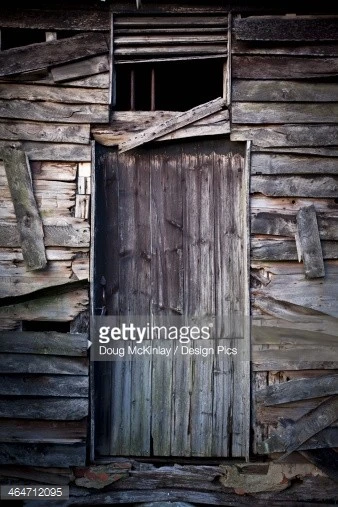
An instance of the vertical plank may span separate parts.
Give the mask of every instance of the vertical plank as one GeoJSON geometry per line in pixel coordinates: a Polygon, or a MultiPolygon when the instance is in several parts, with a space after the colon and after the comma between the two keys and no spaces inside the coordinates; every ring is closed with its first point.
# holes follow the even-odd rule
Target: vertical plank
{"type": "MultiPolygon", "coordinates": [[[[151,158],[151,206],[152,228],[152,259],[153,326],[168,325],[167,319],[183,314],[182,246],[182,198],[181,165],[180,151],[176,147],[156,148],[151,158]]],[[[154,455],[166,456],[171,454],[171,424],[172,402],[173,366],[173,357],[163,358],[158,356],[153,358],[152,389],[152,427],[153,449],[154,455]]]]}
{"type": "MultiPolygon", "coordinates": [[[[134,177],[130,176],[133,181],[134,217],[135,234],[134,271],[130,271],[131,281],[129,285],[133,285],[133,294],[128,295],[133,298],[133,310],[130,314],[132,319],[134,315],[141,316],[145,324],[149,323],[151,298],[151,239],[150,216],[150,151],[141,148],[133,159],[135,164],[133,168],[134,177]]],[[[151,427],[151,377],[152,357],[146,355],[131,361],[131,424],[130,455],[149,456],[151,449],[150,443],[151,427]]]]}
{"type": "Polygon", "coordinates": [[[306,278],[310,279],[324,277],[325,273],[323,257],[319,232],[316,213],[314,205],[300,208],[297,214],[297,227],[300,252],[303,259],[305,270],[305,274],[306,278]]]}

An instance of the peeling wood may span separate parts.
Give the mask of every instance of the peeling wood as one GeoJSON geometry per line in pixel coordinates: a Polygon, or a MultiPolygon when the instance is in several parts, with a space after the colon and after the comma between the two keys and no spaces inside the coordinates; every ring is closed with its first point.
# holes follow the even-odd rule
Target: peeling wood
{"type": "Polygon", "coordinates": [[[13,149],[9,148],[2,149],[0,155],[3,159],[9,186],[13,202],[19,230],[21,246],[24,259],[28,270],[37,270],[42,269],[46,266],[47,262],[44,243],[44,234],[41,220],[33,192],[30,170],[26,154],[22,151],[13,149]]]}
{"type": "Polygon", "coordinates": [[[299,239],[300,250],[304,265],[306,278],[310,279],[324,277],[325,273],[322,250],[321,245],[315,208],[313,205],[308,207],[304,207],[299,210],[297,214],[297,231],[299,239]]]}
{"type": "Polygon", "coordinates": [[[99,33],[87,33],[68,38],[47,42],[32,44],[25,46],[8,49],[0,53],[0,76],[4,77],[9,75],[35,71],[46,68],[52,65],[62,64],[67,62],[102,53],[108,52],[108,48],[105,36],[99,33]]]}
{"type": "Polygon", "coordinates": [[[173,131],[186,126],[211,114],[221,110],[225,103],[224,99],[219,98],[205,104],[197,106],[196,107],[167,120],[164,122],[151,127],[129,139],[129,140],[120,144],[119,149],[120,153],[122,153],[129,150],[160,137],[168,134],[173,131]]]}

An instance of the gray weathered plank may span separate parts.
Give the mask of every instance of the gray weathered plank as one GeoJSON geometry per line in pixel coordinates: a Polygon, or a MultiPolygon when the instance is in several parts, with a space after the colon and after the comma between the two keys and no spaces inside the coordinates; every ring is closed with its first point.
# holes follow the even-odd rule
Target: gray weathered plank
{"type": "Polygon", "coordinates": [[[120,144],[119,151],[122,152],[129,150],[147,142],[149,142],[159,137],[163,136],[190,124],[222,109],[225,104],[224,99],[218,98],[205,104],[200,105],[163,122],[147,129],[131,138],[127,141],[120,144]]]}
{"type": "Polygon", "coordinates": [[[17,353],[52,355],[63,356],[78,356],[87,357],[87,344],[88,334],[75,334],[52,332],[19,332],[15,333],[2,331],[0,334],[0,353],[6,352],[17,353]]]}
{"type": "Polygon", "coordinates": [[[328,396],[338,394],[338,375],[329,375],[312,378],[296,379],[284,383],[271,385],[264,389],[255,392],[256,400],[262,401],[265,406],[271,406],[279,404],[288,403],[300,400],[328,396]]]}
{"type": "MultiPolygon", "coordinates": [[[[252,152],[262,152],[279,154],[300,155],[306,155],[328,157],[338,157],[338,150],[334,147],[298,147],[290,147],[286,146],[280,147],[263,147],[256,145],[252,145],[252,152]]],[[[307,128],[306,126],[303,128],[307,128]]]]}
{"type": "MultiPolygon", "coordinates": [[[[321,147],[337,145],[338,130],[338,126],[334,125],[280,125],[274,126],[243,127],[234,126],[230,138],[234,141],[241,141],[252,140],[255,145],[265,147],[273,147],[286,146],[290,147],[302,146],[307,147],[316,146],[321,147]]],[[[319,151],[316,150],[315,154],[319,155],[319,151]]]]}
{"type": "Polygon", "coordinates": [[[93,86],[90,88],[86,88],[72,84],[64,86],[33,85],[10,83],[0,83],[0,98],[8,100],[21,100],[38,101],[75,103],[98,104],[108,104],[108,90],[102,89],[101,87],[95,88],[93,86]]]}
{"type": "Polygon", "coordinates": [[[299,242],[299,246],[300,254],[303,260],[306,278],[310,279],[324,277],[325,273],[323,258],[317,220],[315,207],[312,205],[308,207],[302,207],[297,214],[297,238],[299,242]]]}
{"type": "Polygon", "coordinates": [[[338,44],[318,41],[314,44],[302,42],[290,44],[278,43],[278,45],[271,40],[271,43],[267,42],[263,44],[254,44],[251,42],[245,42],[234,39],[232,42],[232,54],[240,55],[245,54],[249,55],[253,54],[262,55],[279,55],[300,56],[313,56],[334,57],[338,56],[338,44]]]}
{"type": "MultiPolygon", "coordinates": [[[[173,35],[169,34],[153,33],[143,34],[143,30],[137,34],[130,34],[129,30],[126,34],[116,34],[114,41],[117,47],[122,46],[126,47],[131,46],[166,45],[187,44],[191,45],[207,43],[211,45],[213,43],[226,43],[227,36],[226,28],[222,35],[211,33],[196,33],[186,32],[173,35]]],[[[164,47],[161,51],[165,51],[164,47]]],[[[187,48],[187,52],[189,52],[189,48],[187,48]]]]}
{"type": "MultiPolygon", "coordinates": [[[[50,443],[69,444],[84,441],[87,434],[87,421],[84,419],[77,421],[58,421],[38,420],[16,419],[0,419],[0,442],[15,443],[15,442],[38,443],[50,443]]],[[[3,475],[3,470],[1,470],[0,475],[3,475]]]]}
{"type": "Polygon", "coordinates": [[[338,353],[336,346],[328,347],[316,346],[308,347],[305,345],[292,348],[285,348],[282,350],[271,349],[261,350],[256,350],[256,347],[252,352],[252,365],[253,371],[286,371],[291,370],[338,369],[338,353]]]}
{"type": "MultiPolygon", "coordinates": [[[[329,427],[322,430],[302,444],[298,447],[297,451],[307,450],[310,449],[333,448],[337,447],[338,439],[338,428],[334,427],[333,429],[329,427]]],[[[285,452],[287,442],[281,438],[277,435],[273,435],[262,442],[258,443],[258,454],[270,454],[276,452],[285,452]]]]}
{"type": "Polygon", "coordinates": [[[63,81],[76,80],[89,76],[97,74],[105,73],[109,71],[109,61],[107,55],[102,55],[101,56],[91,57],[81,61],[57,66],[51,69],[51,74],[53,79],[55,83],[59,83],[63,81]]]}
{"type": "MultiPolygon", "coordinates": [[[[64,161],[87,162],[91,162],[91,148],[90,144],[86,145],[79,144],[65,143],[34,142],[29,141],[22,142],[11,142],[10,144],[18,149],[22,149],[28,156],[29,160],[44,161],[46,160],[51,161],[64,161]]],[[[0,141],[0,158],[1,156],[1,152],[3,148],[8,146],[8,141],[0,141]]]]}
{"type": "Polygon", "coordinates": [[[33,102],[26,100],[0,100],[0,117],[5,118],[31,120],[46,122],[81,123],[107,123],[109,120],[109,110],[108,105],[84,104],[70,104],[50,102],[33,102]]]}
{"type": "Polygon", "coordinates": [[[9,418],[39,419],[54,420],[80,420],[88,415],[88,398],[49,398],[39,397],[35,398],[31,397],[18,399],[18,397],[12,398],[0,398],[0,417],[9,418]]]}
{"type": "Polygon", "coordinates": [[[12,373],[51,374],[78,375],[87,375],[88,371],[88,362],[86,358],[61,357],[57,356],[34,355],[32,354],[28,355],[23,353],[1,353],[0,355],[1,373],[12,373]]]}
{"type": "Polygon", "coordinates": [[[35,444],[11,443],[2,443],[0,447],[0,464],[4,465],[15,464],[30,466],[55,467],[84,466],[86,462],[86,444],[61,445],[37,443],[35,444]]]}
{"type": "Polygon", "coordinates": [[[36,141],[62,143],[72,143],[89,144],[90,138],[90,128],[89,124],[77,124],[77,125],[57,123],[32,122],[22,121],[10,121],[2,120],[0,123],[0,139],[4,140],[25,141],[36,141]]]}
{"type": "Polygon", "coordinates": [[[107,52],[108,48],[105,36],[100,33],[87,33],[68,38],[47,42],[38,43],[20,47],[12,48],[1,52],[0,57],[0,76],[5,76],[44,69],[52,65],[56,65],[102,53],[107,52]]]}
{"type": "MultiPolygon", "coordinates": [[[[261,239],[251,238],[251,255],[253,260],[264,260],[277,261],[290,260],[294,261],[298,260],[298,254],[295,241],[283,239],[261,239]]],[[[338,259],[338,244],[334,241],[323,241],[321,242],[323,257],[325,259],[338,259]]]]}
{"type": "Polygon", "coordinates": [[[84,398],[88,396],[88,391],[89,385],[88,376],[68,375],[54,375],[50,376],[40,375],[20,375],[20,377],[11,375],[0,375],[0,396],[35,396],[75,398],[79,397],[84,398]]]}
{"type": "Polygon", "coordinates": [[[83,79],[74,79],[65,83],[57,83],[61,86],[73,87],[80,87],[88,89],[92,88],[97,89],[106,89],[109,94],[109,72],[101,72],[101,73],[82,78],[83,79]]]}
{"type": "MultiPolygon", "coordinates": [[[[261,212],[252,214],[251,219],[251,232],[254,234],[265,234],[277,236],[289,236],[293,238],[295,237],[296,229],[296,214],[272,212],[261,212]]],[[[319,226],[320,238],[323,240],[338,240],[338,220],[336,216],[325,213],[317,213],[317,217],[319,226]]]]}
{"type": "Polygon", "coordinates": [[[66,31],[70,30],[81,31],[108,31],[110,27],[107,12],[104,10],[98,10],[69,9],[65,10],[61,9],[47,9],[14,8],[9,7],[2,9],[0,16],[0,24],[3,28],[32,29],[66,31]]]}
{"type": "Polygon", "coordinates": [[[267,174],[271,175],[298,174],[338,174],[338,166],[337,159],[333,157],[326,157],[298,155],[277,154],[273,153],[268,154],[264,153],[253,153],[251,157],[251,174],[267,174]]]}
{"type": "Polygon", "coordinates": [[[333,123],[337,123],[338,109],[338,104],[334,103],[290,103],[242,102],[234,102],[232,106],[232,122],[242,124],[263,124],[288,123],[295,124],[300,123],[304,124],[309,123],[326,124],[333,123]]]}
{"type": "MultiPolygon", "coordinates": [[[[44,228],[45,235],[44,242],[46,247],[50,246],[65,247],[80,247],[89,246],[89,225],[86,223],[82,224],[54,225],[45,225],[44,228]]],[[[21,246],[19,232],[16,225],[4,225],[0,227],[0,247],[17,247],[21,246]]]]}
{"type": "Polygon", "coordinates": [[[327,197],[338,198],[338,176],[281,176],[277,179],[271,176],[256,176],[251,177],[251,192],[254,193],[258,192],[268,196],[288,196],[311,197],[327,197]]]}
{"type": "Polygon", "coordinates": [[[1,150],[0,156],[3,159],[9,187],[15,211],[20,236],[20,240],[23,256],[28,270],[36,270],[44,268],[47,263],[44,242],[44,235],[42,223],[37,206],[33,191],[30,169],[26,154],[21,150],[17,150],[9,147],[1,150]]]}
{"type": "MultiPolygon", "coordinates": [[[[338,91],[335,83],[331,83],[288,81],[277,81],[261,80],[257,81],[251,80],[240,80],[234,79],[232,85],[232,97],[234,102],[238,101],[243,102],[326,102],[333,102],[338,101],[338,91]]],[[[337,48],[337,57],[338,55],[338,46],[337,48]]]]}
{"type": "Polygon", "coordinates": [[[214,55],[226,57],[227,55],[227,45],[225,40],[222,44],[212,44],[212,40],[210,45],[204,44],[192,44],[186,45],[182,43],[178,45],[160,45],[128,46],[119,46],[113,51],[118,63],[119,58],[129,58],[132,62],[135,56],[137,58],[146,57],[151,57],[154,62],[159,58],[159,59],[178,55],[186,57],[193,56],[203,56],[207,55],[211,57],[214,55]]]}
{"type": "Polygon", "coordinates": [[[130,28],[142,26],[149,27],[159,27],[168,26],[179,27],[177,26],[186,27],[191,27],[200,26],[204,27],[213,26],[213,27],[218,26],[227,27],[227,17],[223,16],[183,16],[185,15],[177,16],[153,16],[155,15],[137,17],[137,16],[124,15],[117,18],[115,22],[115,28],[130,27],[130,28]]]}
{"type": "Polygon", "coordinates": [[[305,17],[297,16],[293,18],[283,16],[267,17],[250,16],[245,18],[234,18],[234,32],[237,39],[242,40],[273,41],[325,41],[338,40],[338,19],[335,17],[305,17]]]}
{"type": "Polygon", "coordinates": [[[260,79],[267,80],[271,79],[286,80],[314,78],[336,76],[338,73],[338,58],[328,58],[306,57],[296,56],[291,58],[287,56],[250,56],[238,56],[234,55],[232,58],[232,72],[234,78],[245,79],[260,79]]]}

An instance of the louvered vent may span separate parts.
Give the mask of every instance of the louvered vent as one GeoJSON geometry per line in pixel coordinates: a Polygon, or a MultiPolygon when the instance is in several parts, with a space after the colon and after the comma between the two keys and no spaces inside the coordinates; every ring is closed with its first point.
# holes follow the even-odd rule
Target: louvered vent
{"type": "Polygon", "coordinates": [[[138,63],[168,61],[176,61],[189,59],[223,58],[227,57],[227,16],[198,16],[194,15],[178,16],[139,16],[116,16],[114,20],[114,60],[115,64],[130,63],[138,63]]]}

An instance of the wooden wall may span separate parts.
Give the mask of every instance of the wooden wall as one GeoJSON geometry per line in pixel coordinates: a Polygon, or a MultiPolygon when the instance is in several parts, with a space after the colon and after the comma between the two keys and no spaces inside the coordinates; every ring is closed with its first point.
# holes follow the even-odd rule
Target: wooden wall
{"type": "Polygon", "coordinates": [[[336,18],[282,17],[246,17],[234,19],[232,49],[232,140],[252,140],[251,159],[251,246],[253,338],[253,374],[254,408],[253,412],[254,452],[290,452],[294,448],[311,449],[338,445],[337,404],[336,394],[338,365],[337,339],[338,293],[338,93],[338,26],[336,18]],[[324,258],[324,272],[313,278],[309,277],[306,255],[311,252],[302,251],[301,235],[306,234],[313,244],[319,228],[320,240],[317,255],[312,256],[310,263],[316,269],[324,258]],[[301,228],[300,215],[304,210],[314,212],[314,229],[301,228]],[[336,410],[322,424],[314,428],[319,415],[326,417],[333,405],[336,410]],[[303,432],[306,418],[310,419],[310,434],[303,432]],[[336,386],[328,389],[332,381],[336,386]],[[304,261],[298,262],[302,253],[304,261]]]}
{"type": "Polygon", "coordinates": [[[88,405],[87,324],[90,232],[89,219],[91,184],[91,123],[107,123],[109,119],[109,12],[74,10],[68,11],[3,11],[0,15],[3,49],[0,53],[0,151],[8,146],[17,147],[27,153],[35,198],[43,226],[47,264],[44,269],[29,271],[23,257],[16,213],[13,204],[4,162],[0,160],[0,333],[0,463],[51,466],[81,465],[85,464],[88,405]],[[45,38],[44,42],[24,45],[27,32],[30,37],[45,38]],[[57,332],[59,324],[69,322],[59,329],[69,332],[57,332]]]}

